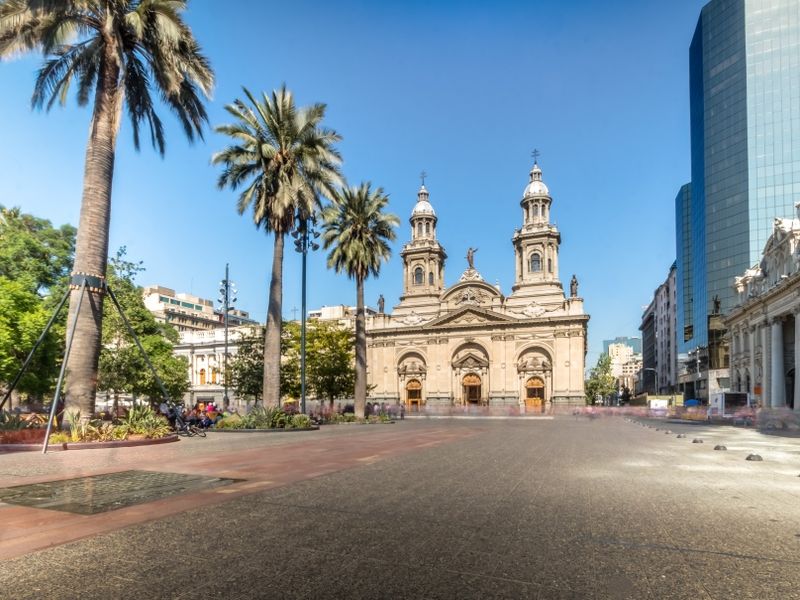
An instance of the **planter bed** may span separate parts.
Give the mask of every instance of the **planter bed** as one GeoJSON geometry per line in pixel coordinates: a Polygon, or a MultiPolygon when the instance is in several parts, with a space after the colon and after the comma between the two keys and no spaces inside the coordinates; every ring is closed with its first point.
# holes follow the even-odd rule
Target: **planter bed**
{"type": "MultiPolygon", "coordinates": [[[[57,451],[114,448],[140,446],[176,442],[180,439],[175,433],[161,438],[150,439],[120,440],[104,442],[66,442],[50,443],[48,447],[48,451],[57,451]]],[[[0,453],[20,452],[29,451],[41,451],[43,443],[43,441],[36,443],[22,443],[0,444],[0,453]]]]}

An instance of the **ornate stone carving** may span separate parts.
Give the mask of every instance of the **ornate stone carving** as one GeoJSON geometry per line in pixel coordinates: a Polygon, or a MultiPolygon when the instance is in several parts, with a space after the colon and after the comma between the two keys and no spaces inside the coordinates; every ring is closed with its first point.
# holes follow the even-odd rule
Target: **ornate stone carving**
{"type": "Polygon", "coordinates": [[[527,306],[517,313],[530,318],[536,318],[542,315],[546,312],[548,312],[545,307],[532,300],[527,306]]]}
{"type": "Polygon", "coordinates": [[[420,324],[426,321],[426,319],[418,314],[413,310],[410,314],[401,321],[407,325],[411,325],[411,326],[420,324]]]}
{"type": "Polygon", "coordinates": [[[466,288],[459,293],[455,300],[456,305],[479,305],[487,299],[486,295],[483,291],[473,288],[466,288]]]}
{"type": "Polygon", "coordinates": [[[482,277],[478,271],[473,268],[467,268],[462,274],[459,280],[460,282],[469,281],[484,281],[482,277]]]}

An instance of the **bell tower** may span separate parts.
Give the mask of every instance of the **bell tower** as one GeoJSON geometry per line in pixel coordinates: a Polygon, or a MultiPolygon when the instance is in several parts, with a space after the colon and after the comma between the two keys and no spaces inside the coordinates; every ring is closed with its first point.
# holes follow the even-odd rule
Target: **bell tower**
{"type": "Polygon", "coordinates": [[[403,294],[401,301],[405,298],[431,296],[439,297],[444,288],[444,266],[447,255],[436,239],[437,216],[429,200],[429,193],[424,184],[424,173],[423,182],[418,192],[418,199],[409,220],[411,227],[411,240],[403,248],[400,254],[403,260],[404,274],[403,294]]]}
{"type": "MultiPolygon", "coordinates": [[[[562,301],[564,297],[562,285],[559,279],[559,248],[561,237],[557,227],[550,222],[552,199],[548,188],[542,180],[542,171],[536,159],[530,173],[530,180],[524,191],[520,204],[522,211],[522,227],[515,231],[512,241],[515,253],[515,282],[512,288],[512,297],[554,296],[551,301],[562,301]]],[[[542,298],[545,303],[549,299],[542,298]]]]}

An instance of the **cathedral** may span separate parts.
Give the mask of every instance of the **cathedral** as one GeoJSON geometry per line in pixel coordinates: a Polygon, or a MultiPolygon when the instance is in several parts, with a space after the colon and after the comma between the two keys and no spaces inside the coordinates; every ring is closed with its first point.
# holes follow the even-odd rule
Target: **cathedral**
{"type": "Polygon", "coordinates": [[[589,316],[585,314],[574,274],[566,295],[559,277],[560,231],[550,222],[552,199],[536,161],[520,202],[522,225],[512,235],[515,281],[509,296],[504,296],[498,286],[489,284],[475,265],[475,248],[466,250],[467,267],[453,286],[445,287],[445,264],[448,256],[437,238],[438,219],[423,181],[410,218],[411,238],[401,251],[403,266],[403,295],[390,314],[385,312],[381,297],[378,313],[367,318],[368,358],[368,380],[371,402],[404,403],[409,410],[475,405],[493,407],[518,408],[521,412],[537,414],[561,405],[584,405],[584,370],[589,316]]]}

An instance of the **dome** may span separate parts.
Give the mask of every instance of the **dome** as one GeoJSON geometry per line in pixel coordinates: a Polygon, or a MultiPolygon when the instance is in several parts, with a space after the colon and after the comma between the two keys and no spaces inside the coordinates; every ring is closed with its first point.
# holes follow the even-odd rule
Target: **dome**
{"type": "Polygon", "coordinates": [[[423,184],[418,193],[418,200],[412,212],[412,217],[419,216],[435,216],[435,212],[428,199],[429,195],[427,190],[423,184]]]}
{"type": "Polygon", "coordinates": [[[549,190],[542,180],[542,172],[537,162],[535,163],[530,173],[530,181],[524,191],[524,197],[531,196],[549,196],[549,190]]]}

